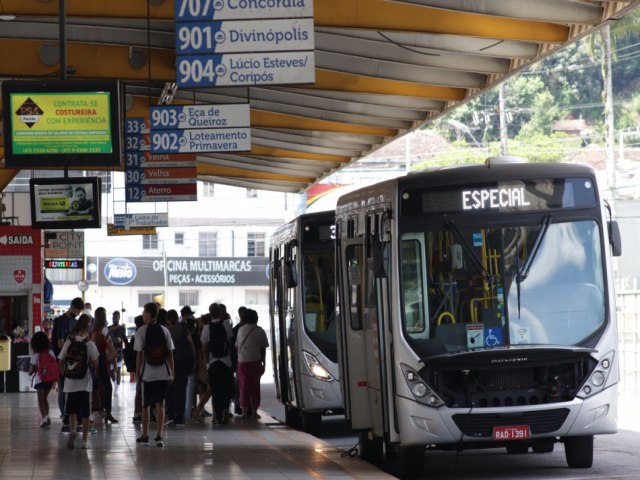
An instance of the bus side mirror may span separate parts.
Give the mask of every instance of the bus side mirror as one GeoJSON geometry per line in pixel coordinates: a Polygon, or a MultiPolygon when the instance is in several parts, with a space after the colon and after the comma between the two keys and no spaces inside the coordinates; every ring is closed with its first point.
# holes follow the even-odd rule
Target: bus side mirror
{"type": "Polygon", "coordinates": [[[617,222],[613,220],[608,222],[609,240],[611,247],[613,256],[621,256],[622,251],[621,242],[621,236],[619,226],[617,222]]]}

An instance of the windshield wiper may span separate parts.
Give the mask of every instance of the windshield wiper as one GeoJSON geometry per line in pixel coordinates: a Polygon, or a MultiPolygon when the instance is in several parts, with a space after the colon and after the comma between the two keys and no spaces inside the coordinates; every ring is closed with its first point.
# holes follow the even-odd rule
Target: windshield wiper
{"type": "MultiPolygon", "coordinates": [[[[531,253],[524,264],[518,270],[516,277],[517,292],[518,312],[518,316],[520,319],[520,311],[521,297],[520,284],[527,278],[534,260],[536,258],[551,221],[551,214],[546,214],[543,220],[534,242],[531,253]]],[[[517,262],[519,263],[519,255],[516,253],[517,262]]]]}

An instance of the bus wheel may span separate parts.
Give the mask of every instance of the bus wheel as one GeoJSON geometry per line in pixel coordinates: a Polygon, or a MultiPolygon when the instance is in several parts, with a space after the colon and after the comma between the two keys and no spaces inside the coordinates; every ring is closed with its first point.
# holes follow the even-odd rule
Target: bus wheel
{"type": "Polygon", "coordinates": [[[297,408],[289,406],[285,406],[285,423],[289,426],[296,429],[300,429],[301,425],[300,411],[297,408]]]}
{"type": "Polygon", "coordinates": [[[419,447],[399,447],[396,461],[398,468],[398,474],[400,478],[410,478],[424,474],[424,455],[425,449],[421,446],[419,447]]]}
{"type": "Polygon", "coordinates": [[[322,423],[322,417],[320,413],[316,413],[302,412],[302,430],[305,432],[315,436],[319,435],[321,433],[322,423]]]}
{"type": "Polygon", "coordinates": [[[359,439],[359,456],[364,460],[371,463],[378,463],[382,460],[383,454],[383,443],[381,438],[369,438],[369,431],[360,431],[358,435],[359,439]]]}
{"type": "Polygon", "coordinates": [[[564,440],[565,455],[567,463],[570,468],[591,468],[593,461],[593,436],[577,436],[575,437],[566,437],[564,440]]]}

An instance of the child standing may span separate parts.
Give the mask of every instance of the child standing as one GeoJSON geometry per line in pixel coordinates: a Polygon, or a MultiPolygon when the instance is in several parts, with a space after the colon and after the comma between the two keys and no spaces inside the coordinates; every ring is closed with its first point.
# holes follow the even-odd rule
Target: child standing
{"type": "Polygon", "coordinates": [[[41,416],[40,427],[46,427],[50,426],[48,396],[53,386],[60,377],[60,372],[53,352],[50,348],[50,342],[48,337],[45,332],[40,331],[35,333],[30,342],[31,349],[33,353],[30,362],[30,375],[35,375],[34,380],[34,387],[37,392],[38,405],[41,416]]]}
{"type": "Polygon", "coordinates": [[[72,450],[75,445],[76,428],[77,420],[82,419],[82,449],[88,449],[87,440],[90,424],[92,381],[90,367],[95,369],[98,365],[99,354],[96,345],[89,337],[89,329],[90,317],[86,314],[82,314],[66,340],[59,355],[60,370],[65,378],[64,387],[66,412],[69,416],[70,430],[67,447],[72,450]]]}

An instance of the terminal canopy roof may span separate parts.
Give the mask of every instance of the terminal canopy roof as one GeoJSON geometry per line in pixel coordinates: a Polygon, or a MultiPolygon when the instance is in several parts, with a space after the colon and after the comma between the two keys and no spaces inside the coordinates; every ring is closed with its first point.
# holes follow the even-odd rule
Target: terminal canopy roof
{"type": "MultiPolygon", "coordinates": [[[[243,187],[298,193],[337,169],[359,159],[501,81],[505,77],[579,37],[619,17],[640,1],[544,0],[314,0],[315,49],[315,83],[305,85],[183,89],[174,93],[172,103],[203,104],[250,103],[252,146],[247,154],[198,154],[198,179],[243,187]]],[[[156,105],[166,86],[176,80],[175,61],[174,4],[173,0],[66,0],[66,55],[71,79],[121,79],[126,87],[128,116],[146,116],[150,105],[156,105]]],[[[59,50],[59,0],[1,0],[0,5],[0,79],[60,77],[59,50]]],[[[4,168],[0,170],[0,189],[4,188],[18,171],[4,168]]]]}

